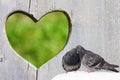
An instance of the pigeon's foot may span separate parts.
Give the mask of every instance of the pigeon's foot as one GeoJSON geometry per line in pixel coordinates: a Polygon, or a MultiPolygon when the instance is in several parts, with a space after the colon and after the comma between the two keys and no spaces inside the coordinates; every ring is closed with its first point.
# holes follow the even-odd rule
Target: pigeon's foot
{"type": "Polygon", "coordinates": [[[88,73],[94,72],[94,70],[87,70],[88,73]]]}

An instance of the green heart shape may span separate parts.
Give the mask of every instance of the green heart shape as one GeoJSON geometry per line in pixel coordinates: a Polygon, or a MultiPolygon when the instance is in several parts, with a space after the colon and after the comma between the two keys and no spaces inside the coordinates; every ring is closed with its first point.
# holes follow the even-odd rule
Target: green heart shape
{"type": "Polygon", "coordinates": [[[69,19],[64,12],[58,11],[50,12],[48,13],[44,16],[38,21],[30,15],[24,12],[20,12],[20,11],[10,14],[6,22],[6,31],[8,39],[11,45],[16,52],[28,61],[38,68],[52,58],[56,55],[63,49],[67,42],[69,35],[69,19]]]}

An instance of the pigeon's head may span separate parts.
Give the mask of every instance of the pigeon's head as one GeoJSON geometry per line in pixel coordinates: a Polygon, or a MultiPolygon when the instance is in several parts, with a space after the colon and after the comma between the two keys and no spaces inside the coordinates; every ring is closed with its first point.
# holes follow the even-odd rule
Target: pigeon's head
{"type": "Polygon", "coordinates": [[[76,46],[77,54],[83,54],[87,51],[80,45],[78,45],[76,46]]]}
{"type": "Polygon", "coordinates": [[[70,55],[69,56],[73,57],[74,56],[78,56],[77,50],[78,49],[74,48],[72,49],[66,53],[70,55]]]}
{"type": "Polygon", "coordinates": [[[68,65],[77,64],[80,61],[79,54],[77,54],[77,49],[76,48],[74,48],[70,50],[65,54],[65,56],[63,57],[65,61],[67,61],[67,63],[68,65]],[[64,57],[65,57],[65,58],[64,57]]]}

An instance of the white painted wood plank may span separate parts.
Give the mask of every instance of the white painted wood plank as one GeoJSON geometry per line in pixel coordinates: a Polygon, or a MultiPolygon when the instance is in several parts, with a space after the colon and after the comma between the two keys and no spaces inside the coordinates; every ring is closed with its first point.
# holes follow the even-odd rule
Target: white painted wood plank
{"type": "Polygon", "coordinates": [[[22,0],[18,1],[19,0],[0,0],[0,13],[1,11],[0,16],[0,59],[2,56],[3,60],[4,61],[0,62],[0,80],[36,80],[36,68],[32,66],[25,60],[18,55],[11,47],[8,41],[6,36],[5,25],[7,17],[10,13],[16,10],[22,10],[28,12],[29,10],[29,0],[24,0],[26,1],[22,0]]]}
{"type": "Polygon", "coordinates": [[[106,36],[105,40],[106,38],[105,43],[105,47],[106,53],[105,55],[107,56],[106,59],[111,62],[114,63],[119,64],[120,66],[120,56],[119,58],[120,52],[119,48],[120,46],[120,0],[115,0],[117,1],[111,0],[106,0],[105,3],[106,9],[105,13],[105,17],[104,22],[106,23],[105,26],[105,36],[106,36]]]}

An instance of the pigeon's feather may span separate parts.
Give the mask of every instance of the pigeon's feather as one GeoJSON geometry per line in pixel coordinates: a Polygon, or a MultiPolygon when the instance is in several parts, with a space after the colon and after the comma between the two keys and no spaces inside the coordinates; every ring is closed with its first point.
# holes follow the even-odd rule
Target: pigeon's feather
{"type": "Polygon", "coordinates": [[[106,62],[105,62],[102,67],[104,69],[116,72],[120,72],[114,68],[116,68],[120,67],[118,65],[110,64],[106,62]]]}

